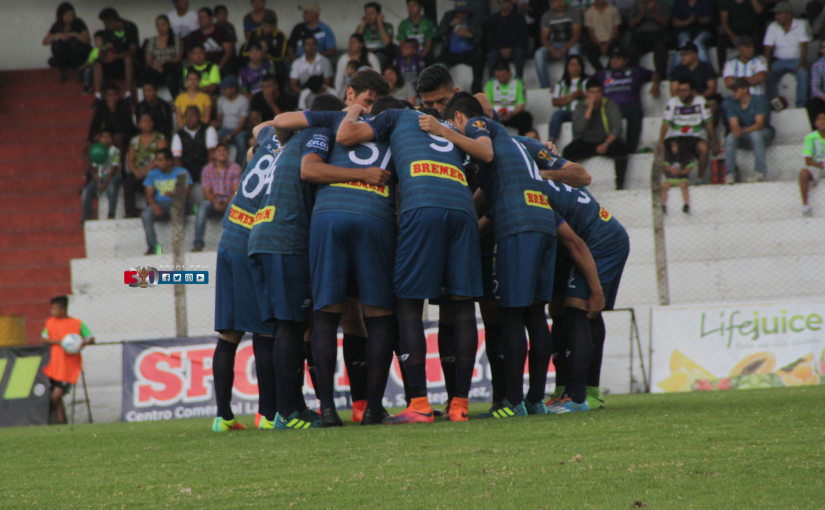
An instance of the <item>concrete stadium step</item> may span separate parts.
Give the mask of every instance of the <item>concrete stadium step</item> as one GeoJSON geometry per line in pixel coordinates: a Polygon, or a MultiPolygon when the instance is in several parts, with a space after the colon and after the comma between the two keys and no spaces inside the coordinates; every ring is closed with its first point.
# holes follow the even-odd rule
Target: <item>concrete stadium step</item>
{"type": "Polygon", "coordinates": [[[87,133],[94,113],[91,108],[87,111],[83,110],[39,111],[34,111],[23,114],[19,113],[12,113],[0,112],[0,125],[8,127],[29,127],[36,128],[49,126],[71,128],[81,130],[87,133]]]}
{"type": "MultiPolygon", "coordinates": [[[[85,221],[86,252],[88,257],[96,259],[134,257],[144,254],[147,249],[142,219],[117,219],[115,220],[85,221]]],[[[219,217],[208,221],[205,238],[205,245],[207,250],[216,251],[223,231],[222,223],[219,217]]],[[[156,223],[156,231],[158,235],[158,240],[166,254],[171,251],[171,228],[168,222],[156,223]]],[[[191,251],[194,240],[195,215],[188,215],[185,221],[185,242],[184,247],[186,252],[191,251]]]]}
{"type": "Polygon", "coordinates": [[[85,256],[85,248],[81,242],[80,244],[35,248],[9,249],[4,249],[0,248],[0,265],[4,270],[8,269],[39,268],[65,265],[67,260],[83,257],[85,256]]]}
{"type": "Polygon", "coordinates": [[[62,127],[44,127],[36,128],[32,127],[26,128],[18,127],[14,128],[4,127],[0,129],[0,140],[3,140],[3,144],[20,143],[30,143],[36,141],[41,144],[45,140],[59,140],[62,142],[84,142],[87,138],[87,131],[78,129],[73,130],[62,127]]]}
{"type": "Polygon", "coordinates": [[[28,230],[27,231],[0,236],[0,250],[48,249],[56,247],[69,247],[82,246],[85,250],[83,231],[79,224],[69,228],[58,226],[33,232],[28,230]]]}
{"type": "Polygon", "coordinates": [[[7,113],[14,113],[24,115],[34,112],[42,112],[73,111],[81,113],[91,112],[94,101],[94,96],[90,94],[78,97],[54,96],[10,97],[0,98],[0,112],[7,113]]]}
{"type": "Polygon", "coordinates": [[[10,160],[15,159],[42,160],[54,159],[67,156],[72,157],[81,154],[84,146],[84,142],[60,142],[48,144],[43,144],[42,141],[31,140],[23,142],[13,142],[12,146],[0,139],[0,159],[10,160]]]}

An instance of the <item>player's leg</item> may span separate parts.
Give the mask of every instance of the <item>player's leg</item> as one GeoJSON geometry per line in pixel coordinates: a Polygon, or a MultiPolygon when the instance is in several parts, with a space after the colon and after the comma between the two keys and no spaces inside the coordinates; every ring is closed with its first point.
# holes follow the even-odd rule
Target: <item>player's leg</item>
{"type": "Polygon", "coordinates": [[[553,300],[556,262],[556,239],[548,234],[532,235],[537,238],[536,244],[541,247],[538,277],[535,281],[534,303],[528,307],[525,313],[525,325],[527,329],[530,342],[529,361],[529,375],[530,385],[524,402],[529,414],[547,414],[547,410],[543,400],[546,393],[547,374],[553,350],[553,343],[545,312],[545,304],[553,300]]]}
{"type": "Polygon", "coordinates": [[[64,386],[52,380],[52,386],[50,400],[50,413],[52,410],[55,414],[55,420],[57,424],[66,424],[66,418],[65,407],[63,403],[63,397],[65,393],[64,386]]]}
{"type": "Polygon", "coordinates": [[[444,378],[445,388],[447,395],[447,406],[444,413],[449,417],[449,404],[455,395],[456,367],[456,357],[454,345],[455,335],[452,303],[451,299],[441,296],[438,301],[439,305],[438,340],[438,348],[440,361],[444,378]]]}
{"type": "Polygon", "coordinates": [[[393,352],[397,341],[397,326],[395,314],[390,310],[365,305],[365,323],[367,330],[367,406],[361,421],[362,425],[380,424],[389,415],[383,407],[383,397],[391,369],[393,352]]]}
{"type": "Polygon", "coordinates": [[[506,398],[506,374],[503,351],[502,338],[502,329],[498,313],[498,306],[494,300],[484,299],[478,302],[485,330],[485,349],[490,368],[490,372],[492,389],[492,401],[493,405],[498,404],[506,398]]]}
{"type": "Polygon", "coordinates": [[[236,421],[231,406],[232,389],[234,384],[234,378],[235,360],[237,348],[243,335],[243,331],[229,330],[221,330],[212,361],[213,378],[218,416],[213,421],[213,431],[218,432],[247,429],[245,426],[236,421]]]}
{"type": "Polygon", "coordinates": [[[363,309],[359,300],[351,297],[346,302],[341,320],[341,324],[343,332],[343,356],[350,383],[350,391],[353,407],[352,422],[360,422],[367,405],[367,332],[363,316],[363,309]]]}
{"type": "Polygon", "coordinates": [[[570,279],[572,270],[572,260],[566,250],[558,250],[554,275],[553,297],[548,309],[553,321],[552,334],[553,347],[551,357],[554,364],[556,377],[555,382],[555,390],[551,398],[546,403],[547,408],[557,403],[564,395],[567,382],[567,368],[566,363],[567,341],[564,317],[564,304],[566,300],[568,283],[570,279]]]}
{"type": "Polygon", "coordinates": [[[316,310],[313,314],[313,328],[311,344],[311,353],[314,360],[316,379],[315,390],[320,402],[322,421],[325,427],[343,426],[337,412],[334,399],[334,382],[337,364],[337,333],[344,304],[326,306],[321,310],[316,310]]]}
{"type": "Polygon", "coordinates": [[[274,335],[265,335],[254,333],[252,337],[252,341],[259,392],[259,408],[255,426],[261,428],[269,428],[267,424],[272,425],[277,409],[277,391],[276,378],[273,359],[274,345],[274,335]]]}

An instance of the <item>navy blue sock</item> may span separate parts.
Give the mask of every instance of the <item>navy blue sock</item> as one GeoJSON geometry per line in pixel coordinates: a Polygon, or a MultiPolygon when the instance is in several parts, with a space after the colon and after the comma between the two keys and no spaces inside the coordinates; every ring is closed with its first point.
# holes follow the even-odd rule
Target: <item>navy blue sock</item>
{"type": "Polygon", "coordinates": [[[531,403],[537,403],[543,401],[546,391],[547,372],[552,354],[552,339],[549,327],[546,320],[545,309],[545,303],[534,304],[527,309],[525,316],[525,323],[529,337],[529,378],[530,384],[526,399],[531,403]]]}
{"type": "Polygon", "coordinates": [[[258,382],[259,392],[259,413],[264,416],[267,420],[272,421],[277,410],[277,387],[275,370],[273,361],[274,341],[274,337],[262,335],[255,333],[252,337],[253,352],[255,356],[256,374],[258,382]]]}
{"type": "Polygon", "coordinates": [[[555,382],[556,386],[567,386],[567,336],[565,315],[562,311],[558,316],[553,316],[552,337],[553,346],[552,358],[555,369],[555,382]]]}
{"type": "Polygon", "coordinates": [[[379,413],[383,408],[383,397],[386,387],[392,362],[393,351],[397,342],[397,330],[396,319],[394,315],[365,318],[365,323],[368,334],[367,345],[367,409],[379,413]]]}
{"type": "Polygon", "coordinates": [[[567,359],[568,383],[566,387],[566,394],[576,403],[583,403],[586,398],[586,385],[593,352],[593,341],[591,325],[585,310],[569,307],[565,308],[568,351],[567,359]]]}
{"type": "Polygon", "coordinates": [[[304,408],[303,399],[298,396],[303,394],[301,388],[303,381],[304,362],[303,341],[303,336],[308,326],[307,322],[285,321],[279,321],[279,326],[275,337],[273,357],[277,381],[277,411],[284,419],[294,412],[304,408]]]}
{"type": "Polygon", "coordinates": [[[235,357],[238,345],[219,338],[215,350],[212,363],[213,375],[213,382],[217,406],[217,415],[226,420],[230,420],[234,419],[234,414],[231,408],[231,404],[232,390],[234,382],[234,373],[235,357]]]}
{"type": "Polygon", "coordinates": [[[493,402],[498,402],[506,399],[506,375],[502,342],[502,329],[500,324],[485,323],[485,348],[491,373],[492,397],[493,402]]]}
{"type": "Polygon", "coordinates": [[[403,363],[407,373],[409,388],[407,394],[408,399],[418,398],[427,396],[426,375],[426,353],[427,349],[422,318],[424,299],[412,299],[398,298],[396,308],[399,326],[399,348],[401,353],[399,359],[403,363]]]}
{"type": "Polygon", "coordinates": [[[454,326],[439,320],[438,327],[438,346],[441,365],[444,377],[445,386],[449,401],[453,398],[455,393],[456,371],[456,361],[454,343],[454,326]]]}
{"type": "Polygon", "coordinates": [[[313,330],[311,344],[311,354],[314,359],[314,366],[315,378],[313,382],[316,394],[321,402],[321,409],[335,408],[334,395],[334,382],[337,364],[337,333],[341,314],[321,311],[315,311],[313,315],[313,330]]]}
{"type": "Polygon", "coordinates": [[[503,336],[503,345],[506,379],[506,398],[511,404],[517,405],[524,400],[523,388],[524,384],[524,368],[527,357],[527,337],[525,329],[525,308],[499,308],[499,315],[503,336]]]}
{"type": "Polygon", "coordinates": [[[454,327],[454,338],[455,366],[456,373],[454,398],[468,398],[472,380],[478,348],[478,332],[475,311],[475,302],[471,299],[452,300],[454,327]]]}
{"type": "Polygon", "coordinates": [[[353,402],[367,399],[367,338],[352,334],[343,334],[343,355],[350,384],[350,393],[353,402]]]}
{"type": "Polygon", "coordinates": [[[599,313],[596,318],[590,320],[593,342],[593,352],[587,380],[587,386],[600,387],[600,375],[602,364],[604,346],[606,334],[605,326],[602,313],[599,313]]]}

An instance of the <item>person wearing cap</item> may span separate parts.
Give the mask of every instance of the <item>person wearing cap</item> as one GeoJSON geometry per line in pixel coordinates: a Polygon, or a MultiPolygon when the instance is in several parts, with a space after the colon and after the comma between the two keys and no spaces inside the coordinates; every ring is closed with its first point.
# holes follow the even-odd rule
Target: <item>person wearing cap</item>
{"type": "Polygon", "coordinates": [[[184,45],[188,53],[197,45],[202,45],[206,53],[206,58],[211,62],[218,65],[222,73],[226,73],[231,70],[227,66],[231,64],[235,56],[235,47],[230,34],[222,28],[215,25],[214,16],[214,11],[208,7],[203,7],[198,11],[199,29],[194,31],[184,38],[184,45]]]}
{"type": "Polygon", "coordinates": [[[484,59],[481,52],[483,40],[483,18],[470,10],[470,4],[468,0],[456,0],[454,9],[445,14],[436,32],[436,38],[442,40],[442,53],[435,61],[448,68],[455,65],[462,64],[470,65],[473,70],[473,80],[471,89],[474,94],[482,92],[482,83],[484,71],[484,59]]]}
{"type": "Polygon", "coordinates": [[[753,40],[748,36],[744,36],[736,39],[736,47],[738,51],[738,56],[727,61],[723,70],[723,77],[727,89],[731,89],[736,78],[746,78],[750,86],[750,93],[753,95],[765,95],[765,83],[767,79],[768,67],[765,57],[759,55],[755,55],[755,45],[753,40]]]}
{"type": "Polygon", "coordinates": [[[758,0],[719,0],[719,19],[721,27],[717,39],[717,62],[721,63],[727,61],[727,50],[735,45],[739,38],[748,37],[757,42],[758,50],[761,50],[763,26],[760,17],[764,9],[763,3],[758,0]]]}
{"type": "Polygon", "coordinates": [[[221,142],[234,144],[237,149],[236,162],[240,165],[245,166],[246,159],[247,139],[246,135],[247,121],[249,116],[250,104],[249,100],[238,92],[239,81],[237,77],[233,75],[223,78],[220,85],[221,95],[217,103],[217,115],[212,124],[218,131],[218,136],[221,142]]]}
{"type": "Polygon", "coordinates": [[[804,107],[807,101],[809,86],[809,79],[806,60],[809,37],[805,21],[800,19],[794,19],[790,2],[782,1],[776,5],[773,12],[776,20],[768,26],[764,38],[765,56],[770,66],[767,83],[767,96],[772,100],[778,96],[778,83],[784,74],[794,74],[797,80],[796,95],[796,107],[804,107]]]}
{"type": "Polygon", "coordinates": [[[669,37],[667,30],[670,22],[670,6],[666,0],[641,0],[634,4],[631,10],[628,25],[630,32],[629,54],[633,63],[638,63],[642,56],[652,50],[654,54],[654,62],[656,71],[661,76],[667,76],[668,49],[667,44],[669,37]]]}
{"type": "MultiPolygon", "coordinates": [[[[393,44],[394,30],[392,24],[385,22],[381,4],[373,1],[368,3],[364,6],[365,15],[362,18],[361,23],[357,28],[355,32],[363,36],[366,49],[371,53],[377,56],[382,68],[387,66],[395,57],[397,49],[393,44]]],[[[375,70],[380,72],[380,68],[375,70]]]]}
{"type": "Polygon", "coordinates": [[[640,66],[628,66],[628,57],[625,51],[620,47],[616,46],[611,50],[610,55],[609,69],[598,71],[594,76],[603,86],[603,95],[618,105],[623,116],[627,121],[627,146],[632,154],[636,151],[641,132],[643,115],[641,99],[641,87],[648,81],[653,81],[650,93],[653,98],[659,98],[661,79],[660,75],[640,66]]]}
{"type": "Polygon", "coordinates": [[[607,4],[606,0],[594,0],[591,6],[584,13],[584,25],[587,29],[589,37],[585,39],[584,52],[594,69],[601,71],[604,67],[599,58],[609,55],[610,51],[620,34],[619,28],[622,22],[620,13],[616,7],[607,4]]]}
{"type": "MultiPolygon", "coordinates": [[[[709,62],[708,46],[712,38],[712,6],[710,0],[675,0],[672,9],[672,27],[678,31],[677,40],[677,47],[682,47],[689,42],[693,42],[698,48],[699,59],[705,62],[709,62]]],[[[677,52],[670,63],[671,70],[680,64],[680,57],[677,52]]]]}
{"type": "Polygon", "coordinates": [[[325,56],[318,54],[318,42],[314,35],[309,34],[304,38],[302,46],[304,54],[292,63],[292,67],[290,73],[290,88],[295,94],[300,94],[310,77],[316,75],[322,76],[326,82],[327,86],[331,86],[334,75],[333,69],[329,60],[325,56]]]}
{"type": "Polygon", "coordinates": [[[726,137],[726,149],[725,154],[727,174],[725,182],[734,183],[737,172],[736,161],[738,148],[749,148],[753,150],[754,156],[754,175],[748,178],[748,182],[764,181],[767,177],[766,152],[767,147],[773,140],[775,133],[770,124],[771,108],[767,98],[763,96],[750,94],[751,85],[747,78],[735,78],[731,88],[733,95],[725,99],[725,110],[731,130],[726,137]]]}
{"type": "Polygon", "coordinates": [[[820,50],[822,57],[813,64],[811,72],[811,97],[807,105],[808,116],[812,127],[815,127],[815,120],[820,113],[825,113],[825,40],[820,43],[820,50]]]}
{"type": "Polygon", "coordinates": [[[172,31],[177,37],[182,39],[194,31],[200,29],[198,15],[195,11],[189,10],[189,0],[172,0],[175,9],[167,14],[172,31]]]}
{"type": "Polygon", "coordinates": [[[277,15],[275,11],[270,9],[266,9],[266,0],[251,0],[252,11],[246,14],[243,19],[243,26],[245,37],[248,40],[252,32],[259,28],[265,23],[277,28],[278,20],[277,15]]]}
{"type": "Polygon", "coordinates": [[[288,40],[287,49],[291,59],[299,58],[304,56],[304,49],[303,45],[306,38],[311,35],[315,38],[318,53],[327,58],[333,58],[337,52],[337,45],[334,33],[329,26],[320,21],[320,15],[321,9],[317,2],[312,1],[300,4],[297,8],[303,12],[303,22],[296,25],[293,29],[288,40]]]}
{"type": "Polygon", "coordinates": [[[677,93],[678,82],[680,78],[691,77],[695,84],[695,92],[707,99],[716,95],[717,87],[717,73],[711,64],[707,62],[703,62],[698,59],[698,49],[695,44],[689,42],[680,49],[681,64],[675,68],[670,74],[670,91],[671,97],[675,97],[677,93]]]}

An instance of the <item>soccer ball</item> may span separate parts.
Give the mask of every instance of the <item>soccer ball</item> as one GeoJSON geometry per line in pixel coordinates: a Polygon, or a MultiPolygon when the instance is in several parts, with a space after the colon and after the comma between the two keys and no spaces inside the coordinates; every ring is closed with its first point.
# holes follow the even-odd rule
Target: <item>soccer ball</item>
{"type": "Polygon", "coordinates": [[[62,347],[67,354],[78,354],[80,351],[83,344],[83,339],[80,335],[76,334],[68,334],[62,339],[61,344],[62,347]]]}

